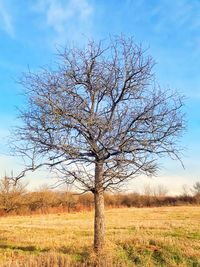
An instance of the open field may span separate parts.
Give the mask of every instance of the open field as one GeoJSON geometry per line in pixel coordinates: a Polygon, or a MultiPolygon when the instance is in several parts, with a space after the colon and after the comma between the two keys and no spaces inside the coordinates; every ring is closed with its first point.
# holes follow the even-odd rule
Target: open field
{"type": "MultiPolygon", "coordinates": [[[[107,232],[106,247],[98,264],[102,266],[191,266],[195,267],[200,266],[200,207],[162,207],[160,208],[143,208],[139,209],[135,208],[113,209],[106,211],[106,220],[107,232]]],[[[40,266],[95,266],[93,262],[97,261],[92,251],[93,233],[93,212],[82,212],[84,213],[23,216],[0,217],[0,266],[29,266],[33,267],[40,266]]]]}

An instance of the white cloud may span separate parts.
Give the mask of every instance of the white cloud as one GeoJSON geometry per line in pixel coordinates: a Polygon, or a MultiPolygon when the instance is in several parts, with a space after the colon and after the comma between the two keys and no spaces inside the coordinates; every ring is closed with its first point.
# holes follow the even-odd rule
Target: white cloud
{"type": "Polygon", "coordinates": [[[4,2],[2,1],[4,0],[0,1],[0,26],[9,36],[14,37],[14,30],[13,23],[13,19],[10,13],[6,7],[4,2]]]}
{"type": "Polygon", "coordinates": [[[45,27],[54,31],[54,41],[60,44],[61,43],[73,34],[73,39],[77,39],[76,38],[77,33],[86,34],[87,36],[90,20],[93,13],[93,7],[88,0],[70,0],[66,1],[58,0],[38,0],[35,9],[36,12],[42,15],[42,18],[45,24],[45,27]]]}

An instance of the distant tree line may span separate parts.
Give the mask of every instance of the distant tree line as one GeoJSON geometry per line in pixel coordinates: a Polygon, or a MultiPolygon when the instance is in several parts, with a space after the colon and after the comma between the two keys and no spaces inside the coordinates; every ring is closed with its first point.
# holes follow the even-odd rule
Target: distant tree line
{"type": "MultiPolygon", "coordinates": [[[[47,187],[44,187],[33,192],[28,191],[25,186],[19,180],[16,184],[11,178],[5,176],[0,181],[0,216],[11,214],[21,215],[28,214],[49,213],[76,212],[86,210],[93,210],[94,206],[94,199],[92,193],[79,194],[68,190],[59,191],[51,190],[47,187]]],[[[154,187],[147,185],[144,188],[143,193],[105,193],[105,205],[107,208],[130,207],[136,207],[140,208],[145,207],[171,206],[186,205],[200,205],[200,182],[196,182],[191,189],[186,190],[186,186],[183,186],[183,192],[177,196],[167,196],[167,188],[161,185],[154,187]]]]}

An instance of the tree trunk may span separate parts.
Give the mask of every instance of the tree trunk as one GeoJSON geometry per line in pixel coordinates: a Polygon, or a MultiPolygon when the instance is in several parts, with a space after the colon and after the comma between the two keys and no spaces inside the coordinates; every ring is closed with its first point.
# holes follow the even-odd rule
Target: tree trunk
{"type": "Polygon", "coordinates": [[[97,254],[98,253],[100,252],[104,245],[105,233],[105,224],[104,205],[104,199],[103,180],[103,163],[101,162],[97,162],[95,168],[95,186],[94,195],[95,209],[94,228],[94,250],[97,254]]]}

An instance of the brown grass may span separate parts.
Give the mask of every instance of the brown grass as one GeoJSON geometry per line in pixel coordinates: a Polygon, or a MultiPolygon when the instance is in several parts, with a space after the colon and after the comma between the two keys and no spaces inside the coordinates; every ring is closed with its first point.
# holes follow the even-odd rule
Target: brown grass
{"type": "Polygon", "coordinates": [[[106,219],[107,233],[106,246],[100,258],[96,259],[92,250],[93,234],[93,212],[83,212],[71,214],[66,213],[47,215],[21,216],[0,217],[0,266],[25,266],[29,267],[44,266],[48,267],[65,266],[171,266],[187,266],[200,267],[200,207],[186,207],[176,207],[142,208],[143,209],[134,208],[114,209],[106,211],[106,219]]]}

